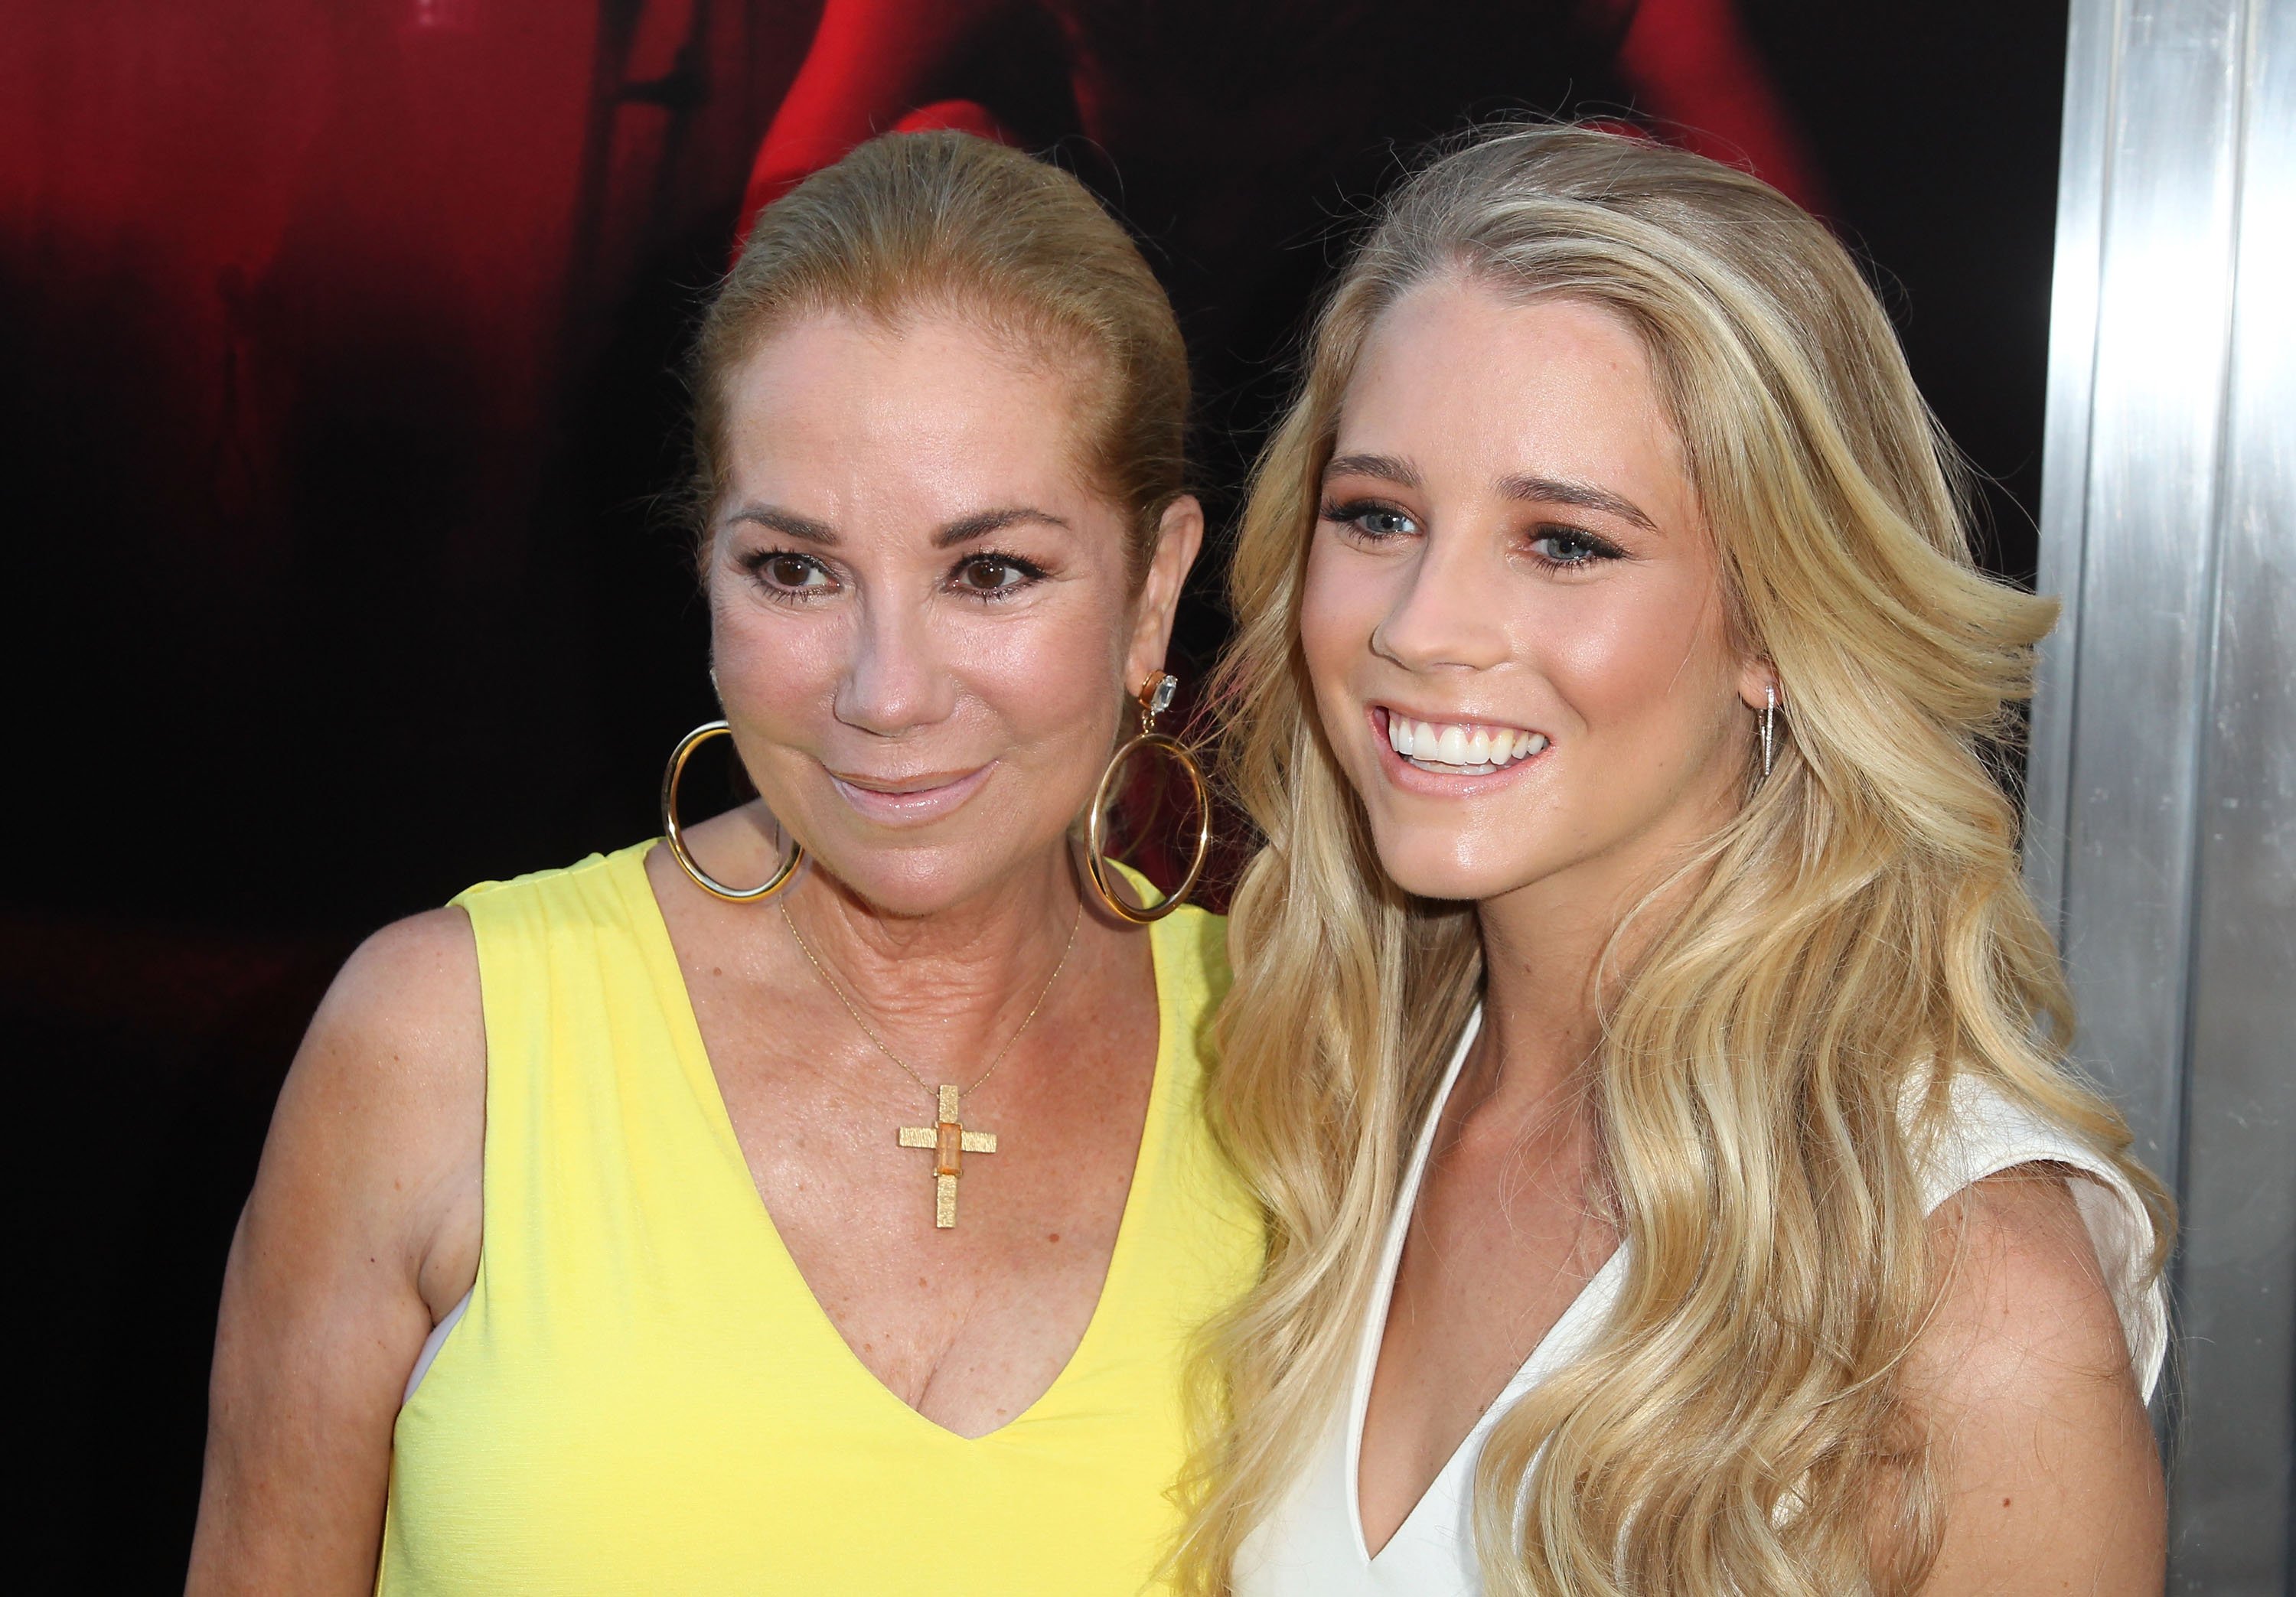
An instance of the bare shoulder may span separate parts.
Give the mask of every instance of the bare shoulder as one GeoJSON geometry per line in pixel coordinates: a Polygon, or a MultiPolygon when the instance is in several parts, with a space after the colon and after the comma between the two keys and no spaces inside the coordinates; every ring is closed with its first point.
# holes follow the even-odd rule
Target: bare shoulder
{"type": "MultiPolygon", "coordinates": [[[[435,909],[389,925],[361,944],[325,993],[282,1088],[248,1213],[250,1221],[278,1221],[280,1206],[315,1221],[348,1223],[371,1241],[402,1242],[404,1263],[417,1270],[457,1210],[473,1205],[485,1140],[488,1036],[478,989],[478,949],[468,916],[457,909],[435,909]]],[[[292,1224],[295,1243],[313,1241],[292,1224]]],[[[475,1270],[475,1233],[468,1246],[475,1270]]]]}
{"type": "Polygon", "coordinates": [[[338,1043],[380,1042],[410,1046],[422,1058],[460,1052],[456,1045],[476,1036],[480,1013],[476,943],[468,914],[457,907],[427,911],[385,926],[361,944],[337,975],[315,1017],[310,1036],[338,1043]]]}
{"type": "Polygon", "coordinates": [[[476,1274],[483,1141],[485,1049],[474,935],[459,909],[417,915],[374,935],[349,959],[323,1002],[288,1073],[226,1270],[211,1383],[207,1459],[189,1587],[195,1592],[371,1591],[390,1459],[390,1435],[404,1384],[430,1327],[476,1274]]]}
{"type": "Polygon", "coordinates": [[[485,1044],[475,942],[467,915],[447,907],[398,921],[372,935],[346,962],[316,1011],[283,1086],[272,1138],[313,1134],[349,1153],[345,1139],[379,1153],[419,1154],[434,1136],[454,1141],[454,1129],[483,1107],[485,1044]]]}
{"type": "Polygon", "coordinates": [[[402,920],[373,934],[348,959],[323,1001],[288,1075],[265,1155],[266,1177],[276,1158],[299,1188],[317,1173],[304,1171],[304,1154],[318,1154],[335,1177],[366,1188],[337,1195],[364,1208],[363,1199],[397,1209],[418,1245],[465,1196],[474,1197],[483,1140],[486,1046],[476,946],[469,918],[460,908],[442,908],[402,920]]]}
{"type": "Polygon", "coordinates": [[[2158,1454],[2112,1297],[2067,1182],[2085,1178],[2037,1164],[1978,1182],[1947,1200],[1931,1217],[1930,1236],[1939,1294],[1907,1368],[1907,1391],[1926,1429],[1947,1513],[1945,1544],[1925,1592],[1946,1594],[2063,1589],[2098,1593],[2159,1593],[2162,1581],[2164,1497],[2158,1454]]]}

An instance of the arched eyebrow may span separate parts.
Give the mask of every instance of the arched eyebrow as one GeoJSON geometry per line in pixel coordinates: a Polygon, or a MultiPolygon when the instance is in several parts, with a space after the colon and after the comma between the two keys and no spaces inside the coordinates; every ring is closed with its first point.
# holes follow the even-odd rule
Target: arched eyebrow
{"type": "Polygon", "coordinates": [[[1520,502],[1567,504],[1612,515],[1655,535],[1660,530],[1646,514],[1628,500],[1591,483],[1516,474],[1501,479],[1497,487],[1504,496],[1520,502]]]}
{"type": "Polygon", "coordinates": [[[1343,475],[1362,476],[1391,482],[1398,486],[1415,489],[1421,487],[1423,480],[1418,471],[1408,461],[1395,457],[1372,454],[1350,454],[1333,457],[1328,463],[1324,473],[1325,479],[1343,475]]]}
{"type": "Polygon", "coordinates": [[[1062,517],[1032,506],[1010,506],[976,512],[950,522],[935,533],[932,542],[936,549],[946,549],[982,538],[1016,524],[1035,523],[1069,529],[1071,525],[1062,517]]]}
{"type": "MultiPolygon", "coordinates": [[[[975,512],[944,525],[932,535],[933,547],[944,550],[983,538],[1016,524],[1037,523],[1068,529],[1071,525],[1062,517],[1038,508],[1024,505],[1002,507],[975,512]]],[[[785,536],[824,547],[835,546],[841,541],[836,530],[828,524],[775,505],[753,504],[730,513],[728,522],[749,522],[785,536]]]]}
{"type": "Polygon", "coordinates": [[[791,537],[824,546],[833,546],[840,541],[833,528],[821,521],[775,505],[752,504],[733,512],[726,519],[730,522],[749,522],[791,537]]]}
{"type": "MultiPolygon", "coordinates": [[[[1503,496],[1518,502],[1567,504],[1612,515],[1654,535],[1660,530],[1649,516],[1631,502],[1597,485],[1519,473],[1501,479],[1496,487],[1503,496]]],[[[1369,477],[1415,490],[1423,486],[1421,475],[1411,463],[1401,458],[1372,454],[1351,454],[1334,457],[1325,468],[1324,478],[1344,475],[1369,477]]]]}

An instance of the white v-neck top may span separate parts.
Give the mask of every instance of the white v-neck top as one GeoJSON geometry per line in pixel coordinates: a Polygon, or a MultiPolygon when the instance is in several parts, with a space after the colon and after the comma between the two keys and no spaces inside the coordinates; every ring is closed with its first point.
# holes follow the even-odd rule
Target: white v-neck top
{"type": "MultiPolygon", "coordinates": [[[[1234,1571],[1236,1597],[1464,1597],[1482,1591],[1472,1543],[1472,1490],[1475,1462],[1493,1426],[1515,1403],[1593,1343],[1620,1296],[1628,1263],[1623,1244],[1586,1285],[1474,1426],[1378,1556],[1369,1555],[1360,1519],[1358,1474],[1365,1417],[1399,1260],[1442,1112],[1480,1028],[1480,1009],[1467,1025],[1422,1129],[1403,1180],[1344,1404],[1304,1474],[1273,1514],[1247,1537],[1234,1571]]],[[[2022,1110],[1987,1085],[1964,1075],[1953,1083],[1951,1121],[1924,1176],[1930,1209],[1975,1180],[2039,1160],[2071,1166],[2095,1179],[2069,1183],[2114,1297],[2141,1389],[2150,1398],[2168,1344],[2165,1301],[2159,1284],[2142,1280],[2152,1238],[2149,1221],[2134,1188],[2070,1133],[2022,1110]]]]}

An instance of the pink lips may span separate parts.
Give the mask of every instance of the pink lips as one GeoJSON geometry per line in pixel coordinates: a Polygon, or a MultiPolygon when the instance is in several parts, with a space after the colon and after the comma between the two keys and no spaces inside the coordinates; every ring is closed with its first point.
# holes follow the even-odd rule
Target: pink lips
{"type": "Polygon", "coordinates": [[[871,820],[888,825],[919,825],[937,820],[955,811],[980,789],[996,762],[992,761],[970,771],[957,774],[927,773],[897,779],[828,772],[834,788],[857,812],[871,820]]]}

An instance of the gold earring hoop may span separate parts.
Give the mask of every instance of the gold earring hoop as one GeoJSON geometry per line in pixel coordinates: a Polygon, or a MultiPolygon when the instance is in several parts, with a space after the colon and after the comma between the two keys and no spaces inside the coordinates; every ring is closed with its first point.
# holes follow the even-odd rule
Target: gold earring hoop
{"type": "Polygon", "coordinates": [[[805,856],[803,847],[793,840],[787,857],[769,880],[751,889],[734,889],[718,881],[702,870],[686,848],[676,812],[677,786],[685,766],[693,750],[714,735],[731,735],[728,722],[719,720],[703,724],[685,735],[673,751],[663,777],[660,803],[664,839],[676,864],[698,886],[718,898],[733,902],[757,902],[773,896],[786,885],[805,856]]]}
{"type": "Polygon", "coordinates": [[[1166,917],[1185,901],[1205,868],[1211,836],[1211,809],[1209,786],[1199,763],[1180,741],[1154,731],[1155,720],[1169,705],[1178,685],[1177,677],[1160,671],[1151,674],[1138,692],[1139,732],[1113,752],[1096,787],[1088,817],[1086,863],[1090,883],[1111,913],[1133,924],[1148,924],[1166,917]],[[1180,884],[1155,905],[1144,908],[1130,905],[1117,893],[1103,851],[1107,808],[1114,780],[1130,756],[1142,749],[1153,749],[1177,758],[1190,778],[1199,816],[1193,857],[1180,884]]]}

